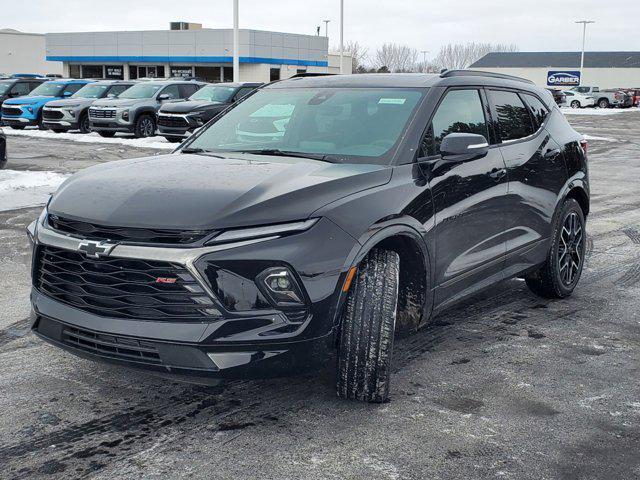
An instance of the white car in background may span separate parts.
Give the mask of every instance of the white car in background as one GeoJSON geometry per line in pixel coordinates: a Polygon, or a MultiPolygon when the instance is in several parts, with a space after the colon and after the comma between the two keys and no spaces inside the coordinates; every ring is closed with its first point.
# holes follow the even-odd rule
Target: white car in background
{"type": "Polygon", "coordinates": [[[596,102],[595,98],[589,95],[583,94],[579,92],[570,90],[564,90],[562,91],[566,96],[566,104],[573,108],[578,108],[591,107],[595,106],[596,102]]]}

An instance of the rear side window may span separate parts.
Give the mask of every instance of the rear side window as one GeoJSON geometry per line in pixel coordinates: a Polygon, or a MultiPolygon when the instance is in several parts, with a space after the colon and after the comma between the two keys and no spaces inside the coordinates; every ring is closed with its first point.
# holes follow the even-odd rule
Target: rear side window
{"type": "Polygon", "coordinates": [[[187,98],[194,94],[198,89],[199,85],[195,84],[190,85],[182,84],[180,85],[179,86],[180,94],[180,98],[187,98]]]}
{"type": "Polygon", "coordinates": [[[499,126],[501,139],[503,142],[523,138],[534,133],[534,129],[531,117],[527,109],[516,92],[491,90],[489,93],[494,104],[497,115],[497,122],[499,126]]]}
{"type": "Polygon", "coordinates": [[[130,87],[130,85],[114,85],[110,89],[109,88],[108,95],[112,95],[116,96],[122,93],[130,87]]]}
{"type": "Polygon", "coordinates": [[[171,95],[171,99],[177,99],[181,98],[179,89],[178,85],[174,84],[168,86],[163,89],[161,93],[162,95],[166,94],[171,95]]]}
{"type": "Polygon", "coordinates": [[[488,140],[488,131],[481,98],[478,90],[474,89],[467,90],[453,90],[448,92],[440,104],[428,128],[422,143],[422,156],[440,155],[440,146],[444,137],[451,133],[470,133],[482,135],[488,140]]]}
{"type": "Polygon", "coordinates": [[[536,97],[532,95],[527,94],[523,94],[523,97],[528,105],[539,127],[543,124],[546,117],[549,113],[549,109],[536,97]]]}
{"type": "Polygon", "coordinates": [[[11,90],[11,93],[15,95],[20,96],[27,95],[30,91],[30,87],[28,83],[24,82],[17,82],[11,90]]]}

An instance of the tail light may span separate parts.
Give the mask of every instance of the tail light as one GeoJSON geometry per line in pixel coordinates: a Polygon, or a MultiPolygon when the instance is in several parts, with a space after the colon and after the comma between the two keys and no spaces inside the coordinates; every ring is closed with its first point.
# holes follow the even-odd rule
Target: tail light
{"type": "Polygon", "coordinates": [[[580,145],[585,155],[586,156],[588,152],[588,144],[587,140],[584,140],[584,139],[580,141],[580,145]]]}

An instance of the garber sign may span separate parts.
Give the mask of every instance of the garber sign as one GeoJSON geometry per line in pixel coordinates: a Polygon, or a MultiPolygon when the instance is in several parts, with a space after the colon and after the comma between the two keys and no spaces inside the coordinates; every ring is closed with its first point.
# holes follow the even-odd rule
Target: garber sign
{"type": "Polygon", "coordinates": [[[558,87],[569,86],[575,86],[580,85],[580,71],[548,71],[547,78],[547,86],[554,86],[558,87]]]}

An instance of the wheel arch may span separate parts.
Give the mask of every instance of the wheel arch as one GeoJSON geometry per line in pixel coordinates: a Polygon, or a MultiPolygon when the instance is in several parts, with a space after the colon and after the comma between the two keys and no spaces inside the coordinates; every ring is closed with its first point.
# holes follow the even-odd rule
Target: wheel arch
{"type": "MultiPolygon", "coordinates": [[[[379,248],[395,251],[400,257],[400,276],[397,323],[397,329],[402,332],[414,331],[427,322],[431,314],[433,305],[432,278],[431,258],[423,236],[416,227],[406,223],[385,224],[381,229],[379,225],[372,227],[375,232],[366,239],[350,256],[345,266],[347,271],[361,262],[372,249],[379,248]]],[[[347,296],[343,291],[341,306],[347,296]]]]}
{"type": "Polygon", "coordinates": [[[564,195],[564,200],[571,198],[576,200],[580,206],[582,210],[585,217],[589,214],[590,208],[589,197],[583,187],[578,185],[570,186],[565,196],[564,195]]]}

